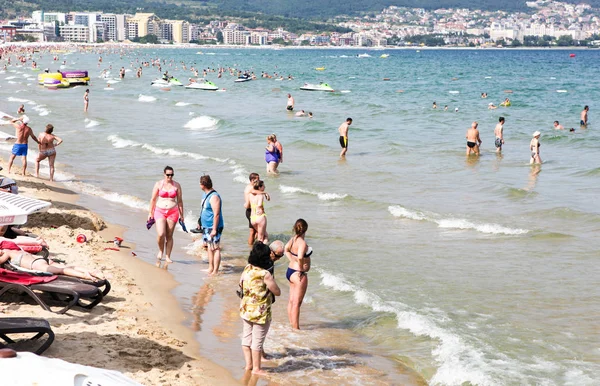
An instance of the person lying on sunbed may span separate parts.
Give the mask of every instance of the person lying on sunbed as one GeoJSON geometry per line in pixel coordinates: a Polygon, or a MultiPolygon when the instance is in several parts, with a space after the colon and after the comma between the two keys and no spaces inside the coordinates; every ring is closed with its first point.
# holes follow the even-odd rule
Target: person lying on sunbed
{"type": "Polygon", "coordinates": [[[40,245],[44,247],[49,248],[45,240],[40,237],[33,235],[29,234],[18,228],[8,225],[4,226],[0,226],[0,241],[7,240],[11,241],[19,245],[40,245]]]}
{"type": "Polygon", "coordinates": [[[93,281],[104,280],[105,278],[102,272],[89,270],[89,269],[73,266],[69,266],[55,262],[49,259],[27,253],[20,250],[6,249],[0,249],[0,265],[8,262],[15,267],[52,273],[52,274],[69,276],[81,279],[93,281]]]}

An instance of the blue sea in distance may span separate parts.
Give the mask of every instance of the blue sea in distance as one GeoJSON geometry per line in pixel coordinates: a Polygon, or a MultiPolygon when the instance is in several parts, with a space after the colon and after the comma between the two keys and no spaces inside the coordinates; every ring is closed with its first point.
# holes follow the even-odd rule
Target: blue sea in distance
{"type": "Polygon", "coordinates": [[[204,172],[210,174],[224,202],[224,273],[217,281],[207,282],[201,272],[207,266],[189,237],[178,231],[176,262],[168,268],[182,284],[175,292],[190,315],[189,325],[199,332],[199,340],[212,339],[212,352],[201,352],[238,373],[243,361],[238,336],[241,329],[234,289],[248,252],[242,193],[249,172],[261,172],[272,198],[266,207],[271,238],[289,238],[294,221],[302,216],[309,224],[307,240],[315,251],[301,323],[305,331],[291,332],[286,317],[287,289],[284,260],[276,267],[276,276],[285,293],[274,305],[275,319],[265,347],[275,355],[273,380],[286,383],[481,385],[595,385],[600,377],[599,203],[600,167],[598,117],[600,50],[578,50],[574,59],[565,50],[313,50],[209,49],[147,49],[59,54],[58,62],[44,52],[35,56],[40,66],[55,70],[66,59],[66,69],[90,70],[90,112],[83,114],[83,87],[51,91],[38,86],[31,68],[10,66],[0,77],[0,111],[13,112],[24,102],[36,133],[48,122],[65,141],[58,149],[58,180],[79,192],[100,200],[98,212],[131,228],[126,238],[137,243],[138,256],[152,263],[155,252],[154,235],[142,228],[153,183],[161,178],[164,165],[172,166],[183,188],[188,227],[194,226],[201,200],[198,179],[204,172]],[[188,67],[211,68],[225,67],[293,76],[293,80],[260,79],[239,84],[227,73],[220,79],[212,72],[206,77],[226,91],[210,92],[173,87],[168,92],[149,84],[160,75],[157,68],[145,68],[141,80],[134,76],[140,61],[164,58],[163,69],[183,80],[192,77],[188,67]],[[285,158],[277,177],[265,176],[264,137],[275,132],[284,147],[285,158]],[[478,121],[483,142],[481,157],[465,157],[465,134],[472,121],[478,121]],[[340,161],[337,126],[352,116],[347,159],[340,161]],[[529,142],[534,131],[541,131],[541,167],[529,166],[529,142]],[[505,145],[501,155],[495,154],[493,129],[500,116],[505,116],[505,145]],[[294,95],[297,110],[313,111],[314,119],[294,117],[285,110],[287,92],[294,95]],[[328,82],[337,92],[330,93],[299,91],[304,83],[328,82]],[[220,326],[209,326],[197,315],[197,309],[224,315],[220,326]],[[579,114],[585,104],[590,106],[588,129],[579,128],[579,114]],[[488,103],[500,104],[508,95],[513,106],[488,111],[488,103]],[[553,130],[554,119],[575,132],[553,130]],[[118,82],[118,71],[123,65],[128,71],[124,80],[118,82]],[[98,78],[103,69],[111,71],[108,79],[98,78]]]}

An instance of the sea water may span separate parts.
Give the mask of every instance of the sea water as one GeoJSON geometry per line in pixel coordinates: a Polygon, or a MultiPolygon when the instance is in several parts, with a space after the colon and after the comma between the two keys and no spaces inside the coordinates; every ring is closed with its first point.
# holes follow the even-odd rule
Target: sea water
{"type": "MultiPolygon", "coordinates": [[[[0,76],[0,110],[10,112],[24,104],[36,134],[49,122],[65,143],[57,148],[58,180],[103,204],[96,204],[98,212],[131,228],[125,239],[138,243],[137,256],[153,263],[155,234],[144,229],[151,190],[166,165],[172,166],[182,187],[188,228],[194,226],[201,201],[198,177],[209,173],[222,199],[226,226],[223,238],[224,272],[216,284],[207,284],[201,271],[207,268],[199,246],[178,231],[173,264],[168,268],[182,284],[175,292],[190,315],[189,325],[204,339],[213,339],[209,356],[238,373],[242,359],[239,347],[239,321],[234,289],[248,251],[242,192],[249,172],[260,172],[272,199],[265,205],[271,237],[289,239],[294,221],[302,217],[309,223],[307,242],[315,250],[301,322],[307,331],[291,332],[285,316],[286,295],[274,305],[276,317],[266,347],[275,354],[276,376],[293,383],[411,383],[401,375],[414,372],[433,385],[498,384],[593,385],[600,379],[600,339],[597,322],[600,316],[599,255],[600,204],[596,196],[600,182],[599,134],[596,129],[600,51],[580,50],[573,59],[566,50],[432,50],[370,51],[370,57],[357,57],[361,50],[293,50],[207,49],[199,56],[196,49],[149,49],[101,54],[104,62],[97,66],[98,53],[77,53],[53,62],[50,54],[35,54],[39,66],[55,70],[64,58],[68,69],[88,69],[91,77],[89,113],[82,112],[85,86],[51,91],[35,84],[36,73],[25,67],[12,66],[0,76]],[[194,75],[182,69],[181,62],[199,69],[225,67],[283,75],[286,80],[262,79],[238,84],[227,72],[221,79],[211,72],[207,78],[226,91],[213,92],[172,87],[168,91],[149,85],[161,75],[156,68],[145,68],[141,80],[129,71],[124,79],[99,79],[102,69],[116,75],[122,66],[133,70],[150,58],[167,59],[162,68],[183,81],[194,75]],[[275,132],[284,147],[284,161],[277,176],[266,176],[264,156],[265,137],[275,132]],[[483,142],[481,157],[465,157],[465,133],[472,121],[478,121],[483,142]],[[347,158],[340,161],[337,127],[348,117],[352,117],[347,158]],[[542,167],[529,166],[529,142],[534,131],[540,130],[542,167]],[[500,116],[506,117],[503,154],[495,154],[493,129],[500,116]],[[338,92],[330,93],[299,91],[300,85],[325,81],[338,92]],[[296,117],[285,110],[287,92],[295,97],[296,109],[314,113],[314,118],[296,117]],[[198,310],[223,314],[223,325],[205,325],[198,310]],[[579,112],[590,104],[589,128],[579,129],[579,112]],[[508,96],[513,106],[488,111],[488,103],[500,104],[508,96]],[[576,132],[552,130],[554,119],[576,132]]],[[[276,268],[276,278],[287,294],[283,261],[276,268]]]]}

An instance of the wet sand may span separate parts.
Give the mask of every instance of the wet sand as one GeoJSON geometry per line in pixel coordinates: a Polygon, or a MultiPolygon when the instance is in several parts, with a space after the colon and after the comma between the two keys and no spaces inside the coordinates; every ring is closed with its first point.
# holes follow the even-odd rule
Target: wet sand
{"type": "Polygon", "coordinates": [[[12,175],[18,181],[20,194],[52,202],[49,211],[31,215],[23,228],[44,238],[50,246],[51,256],[63,259],[72,264],[102,270],[112,284],[112,290],[99,305],[90,311],[75,307],[62,316],[44,310],[31,300],[13,294],[5,295],[0,304],[0,317],[40,317],[49,321],[56,336],[54,344],[43,354],[48,357],[59,358],[70,362],[120,371],[126,375],[146,385],[164,385],[183,386],[202,384],[238,384],[225,369],[198,355],[199,347],[191,330],[181,324],[185,316],[171,292],[177,284],[167,271],[161,270],[134,257],[135,245],[124,242],[118,252],[107,248],[114,248],[113,240],[115,236],[122,237],[124,229],[106,223],[97,215],[84,207],[77,205],[78,195],[56,184],[29,177],[12,175]],[[76,238],[79,233],[87,236],[87,243],[77,243],[76,238]]]}

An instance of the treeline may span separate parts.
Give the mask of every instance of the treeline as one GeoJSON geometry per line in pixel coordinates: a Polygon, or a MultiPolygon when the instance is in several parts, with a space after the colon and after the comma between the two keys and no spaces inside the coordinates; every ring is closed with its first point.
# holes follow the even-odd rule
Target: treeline
{"type": "Polygon", "coordinates": [[[172,3],[137,0],[32,0],[26,2],[15,2],[11,0],[0,0],[0,19],[10,19],[23,16],[30,16],[32,11],[39,10],[44,10],[48,12],[85,12],[96,11],[105,13],[134,14],[139,12],[154,13],[162,19],[186,20],[190,22],[204,24],[216,19],[233,19],[250,28],[260,27],[270,29],[281,27],[293,33],[299,33],[311,31],[318,32],[347,32],[351,30],[330,24],[305,20],[296,18],[289,18],[267,14],[261,14],[244,10],[225,10],[212,6],[208,6],[202,1],[197,1],[189,5],[180,5],[172,3]]]}
{"type": "MultiPolygon", "coordinates": [[[[422,8],[430,10],[444,8],[463,8],[493,11],[501,10],[511,12],[531,10],[526,5],[524,0],[507,0],[500,2],[493,0],[480,0],[475,2],[470,0],[346,0],[342,1],[336,0],[306,0],[300,1],[278,0],[216,0],[221,9],[250,11],[281,15],[288,17],[305,18],[317,18],[323,20],[340,15],[355,15],[361,13],[374,12],[378,13],[385,8],[392,5],[400,7],[415,8],[422,8]]],[[[594,7],[600,7],[600,0],[584,1],[594,7]]],[[[581,0],[560,0],[568,3],[579,4],[581,0]]]]}

